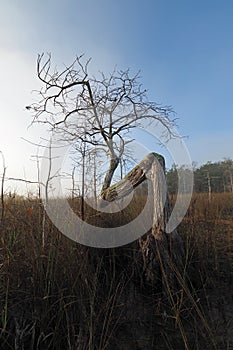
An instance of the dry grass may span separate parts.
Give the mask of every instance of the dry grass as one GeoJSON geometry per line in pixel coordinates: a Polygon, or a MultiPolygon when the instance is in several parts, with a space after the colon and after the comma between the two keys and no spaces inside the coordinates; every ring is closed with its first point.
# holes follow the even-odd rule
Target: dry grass
{"type": "MultiPolygon", "coordinates": [[[[166,286],[166,290],[161,290],[161,277],[158,273],[157,284],[148,283],[143,278],[143,262],[138,242],[116,249],[95,249],[82,246],[61,235],[47,219],[43,227],[43,209],[40,202],[35,199],[9,198],[6,203],[5,217],[1,227],[0,274],[0,345],[1,349],[75,349],[79,350],[138,349],[194,349],[233,349],[233,297],[232,293],[233,249],[233,194],[213,194],[210,203],[207,194],[195,194],[188,212],[179,229],[185,245],[185,262],[183,271],[179,271],[172,265],[177,283],[176,289],[166,286]],[[42,230],[46,236],[45,247],[42,246],[42,230]]],[[[121,223],[122,217],[116,216],[110,220],[116,225],[121,223]]],[[[95,217],[101,222],[99,226],[108,224],[95,217]]],[[[75,202],[76,210],[80,205],[75,202]]]]}

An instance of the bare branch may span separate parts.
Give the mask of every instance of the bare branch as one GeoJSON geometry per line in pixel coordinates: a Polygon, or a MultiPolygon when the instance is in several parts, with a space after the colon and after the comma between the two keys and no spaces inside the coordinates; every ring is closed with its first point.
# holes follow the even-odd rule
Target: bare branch
{"type": "MultiPolygon", "coordinates": [[[[166,133],[166,137],[178,137],[172,128],[175,124],[175,120],[170,118],[173,113],[171,107],[161,106],[155,102],[148,101],[147,92],[142,86],[139,73],[132,75],[129,69],[122,71],[113,70],[112,74],[108,76],[101,72],[99,78],[90,77],[88,71],[90,60],[84,60],[84,55],[77,56],[73,63],[59,72],[56,68],[52,69],[50,53],[46,59],[43,53],[37,58],[37,75],[43,85],[42,89],[38,93],[40,98],[38,102],[25,108],[33,112],[33,123],[43,123],[49,125],[52,132],[56,131],[62,137],[69,142],[76,141],[82,143],[88,143],[94,146],[99,146],[107,150],[110,155],[110,163],[114,164],[113,168],[116,169],[121,158],[125,154],[128,143],[132,140],[129,133],[131,129],[139,126],[143,127],[145,121],[151,123],[160,123],[164,128],[166,133]]],[[[115,170],[109,172],[111,177],[115,170]]]]}

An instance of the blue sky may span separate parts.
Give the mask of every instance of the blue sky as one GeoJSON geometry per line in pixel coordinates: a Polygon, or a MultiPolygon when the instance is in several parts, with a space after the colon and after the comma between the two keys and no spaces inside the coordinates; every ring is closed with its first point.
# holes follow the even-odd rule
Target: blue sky
{"type": "Polygon", "coordinates": [[[99,70],[110,72],[116,65],[120,68],[131,68],[133,72],[140,70],[144,87],[149,90],[150,99],[165,105],[171,105],[177,113],[179,134],[189,136],[185,141],[192,159],[200,164],[207,161],[217,161],[227,157],[233,158],[233,2],[229,0],[219,1],[164,0],[124,1],[95,0],[80,1],[68,0],[64,1],[46,0],[37,1],[21,0],[8,1],[0,0],[0,73],[1,85],[0,89],[1,127],[0,150],[4,152],[8,168],[8,176],[17,176],[34,177],[34,164],[29,160],[31,154],[35,154],[35,149],[22,141],[21,136],[36,142],[43,133],[41,128],[26,129],[32,117],[23,108],[32,101],[31,91],[39,86],[36,76],[36,62],[37,54],[43,52],[51,52],[55,63],[59,64],[72,62],[76,54],[85,53],[87,57],[92,57],[92,68],[94,73],[99,70]]]}

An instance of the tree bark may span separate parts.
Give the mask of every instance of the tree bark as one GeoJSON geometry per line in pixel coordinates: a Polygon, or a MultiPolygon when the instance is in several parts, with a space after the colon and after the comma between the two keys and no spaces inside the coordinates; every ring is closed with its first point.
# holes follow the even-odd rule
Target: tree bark
{"type": "Polygon", "coordinates": [[[106,191],[110,186],[114,173],[117,168],[119,164],[120,160],[118,157],[113,157],[110,159],[110,163],[109,168],[105,176],[101,192],[101,197],[102,199],[106,199],[105,195],[106,193],[106,191]]]}
{"type": "Polygon", "coordinates": [[[165,163],[164,159],[161,155],[154,153],[150,153],[133,169],[120,181],[103,191],[103,196],[105,200],[110,202],[128,195],[132,190],[136,188],[147,179],[152,182],[153,194],[153,225],[150,231],[139,240],[140,247],[143,259],[143,273],[147,281],[151,283],[156,282],[157,277],[156,270],[159,266],[162,277],[163,285],[172,287],[174,283],[174,276],[176,269],[182,267],[183,249],[183,243],[176,229],[171,233],[166,233],[166,225],[171,213],[171,205],[169,197],[166,190],[165,163]],[[129,181],[132,186],[127,185],[129,181]]]}

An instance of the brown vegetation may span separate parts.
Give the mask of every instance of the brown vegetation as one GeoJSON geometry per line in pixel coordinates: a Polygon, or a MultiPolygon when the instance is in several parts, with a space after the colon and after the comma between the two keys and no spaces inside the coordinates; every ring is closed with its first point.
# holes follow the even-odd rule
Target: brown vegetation
{"type": "MultiPolygon", "coordinates": [[[[233,261],[233,193],[213,194],[210,202],[207,194],[194,194],[188,213],[178,228],[185,244],[185,263],[182,271],[177,271],[176,266],[172,266],[176,280],[176,288],[171,288],[161,283],[162,268],[156,271],[157,277],[149,281],[144,274],[144,263],[139,242],[115,249],[97,249],[85,247],[71,241],[56,230],[48,219],[43,224],[43,207],[37,199],[8,198],[5,202],[5,216],[1,226],[0,277],[0,349],[75,349],[81,350],[134,349],[211,349],[231,349],[233,345],[233,297],[232,293],[233,261]],[[44,248],[42,242],[42,232],[46,238],[44,248]]],[[[114,225],[122,223],[122,215],[114,218],[114,225]]],[[[99,216],[94,222],[101,222],[100,226],[109,224],[99,216]]],[[[80,201],[71,203],[79,210],[80,201]]],[[[91,212],[86,211],[86,215],[91,216],[91,212]]]]}

